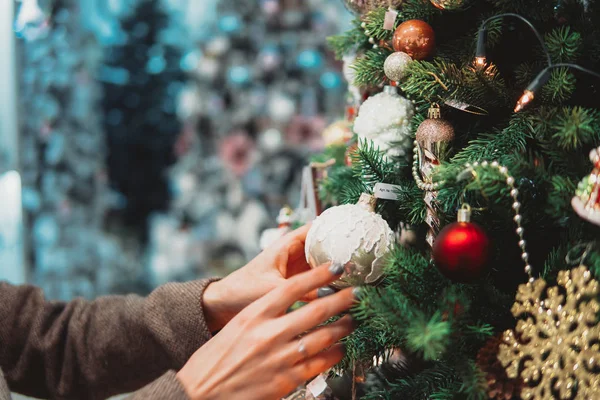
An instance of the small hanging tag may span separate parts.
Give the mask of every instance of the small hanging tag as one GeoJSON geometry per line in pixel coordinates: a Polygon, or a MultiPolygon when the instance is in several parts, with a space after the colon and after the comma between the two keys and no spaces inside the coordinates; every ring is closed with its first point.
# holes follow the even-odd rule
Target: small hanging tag
{"type": "Polygon", "coordinates": [[[375,198],[381,199],[392,200],[397,200],[397,191],[401,186],[382,183],[377,183],[373,190],[375,198]]]}
{"type": "Polygon", "coordinates": [[[307,388],[314,397],[316,398],[326,391],[327,387],[327,383],[324,374],[320,374],[312,381],[307,385],[307,388]]]}
{"type": "Polygon", "coordinates": [[[303,167],[301,186],[300,203],[298,209],[298,218],[300,223],[307,223],[315,219],[319,214],[315,188],[314,169],[309,166],[303,167]]]}
{"type": "Polygon", "coordinates": [[[398,12],[390,7],[386,13],[385,16],[384,20],[383,29],[388,30],[393,30],[398,13],[398,12]]]}

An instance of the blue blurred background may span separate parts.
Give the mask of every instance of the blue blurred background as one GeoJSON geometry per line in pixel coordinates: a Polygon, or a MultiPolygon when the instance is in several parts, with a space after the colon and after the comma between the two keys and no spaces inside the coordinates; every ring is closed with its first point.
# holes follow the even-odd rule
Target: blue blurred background
{"type": "Polygon", "coordinates": [[[283,205],[297,206],[301,171],[309,155],[323,147],[322,131],[328,124],[343,116],[346,91],[340,65],[326,48],[326,37],[346,29],[351,17],[338,0],[7,0],[0,4],[0,238],[0,277],[16,283],[31,282],[44,288],[49,298],[66,300],[78,295],[91,298],[106,293],[146,293],[160,283],[225,274],[239,267],[259,252],[259,238],[264,229],[276,227],[276,217],[283,205]]]}

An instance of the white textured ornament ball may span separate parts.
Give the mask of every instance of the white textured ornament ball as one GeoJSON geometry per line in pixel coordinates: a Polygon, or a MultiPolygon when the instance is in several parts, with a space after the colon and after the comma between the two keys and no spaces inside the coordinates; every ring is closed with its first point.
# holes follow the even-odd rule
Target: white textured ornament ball
{"type": "Polygon", "coordinates": [[[362,104],[354,123],[354,131],[360,139],[372,141],[374,145],[388,157],[408,156],[412,147],[411,132],[411,122],[414,112],[414,107],[410,101],[395,92],[396,88],[387,86],[384,91],[369,98],[362,104]]]}
{"type": "Polygon", "coordinates": [[[401,52],[394,52],[388,56],[384,64],[384,72],[386,76],[390,81],[397,82],[402,80],[406,74],[406,70],[412,59],[407,53],[401,52]]]}
{"type": "Polygon", "coordinates": [[[383,275],[385,257],[392,249],[395,239],[394,233],[383,218],[373,211],[375,199],[369,195],[363,194],[358,204],[332,207],[323,212],[313,223],[306,238],[305,252],[307,260],[313,268],[328,262],[340,263],[345,266],[345,271],[341,278],[331,285],[338,289],[364,284],[376,284],[383,275]]]}

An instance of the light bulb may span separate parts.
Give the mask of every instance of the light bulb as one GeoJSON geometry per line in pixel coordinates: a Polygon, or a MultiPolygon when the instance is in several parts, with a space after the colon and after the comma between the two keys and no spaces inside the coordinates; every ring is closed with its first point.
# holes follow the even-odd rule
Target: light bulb
{"type": "Polygon", "coordinates": [[[519,100],[518,101],[514,110],[514,112],[518,112],[522,110],[527,104],[534,100],[535,96],[534,94],[535,93],[530,90],[525,90],[523,94],[519,100]]]}

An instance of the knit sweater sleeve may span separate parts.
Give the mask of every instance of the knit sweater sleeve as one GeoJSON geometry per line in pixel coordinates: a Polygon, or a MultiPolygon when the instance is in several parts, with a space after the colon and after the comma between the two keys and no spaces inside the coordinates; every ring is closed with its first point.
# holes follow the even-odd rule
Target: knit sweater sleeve
{"type": "Polygon", "coordinates": [[[138,296],[106,296],[90,302],[80,299],[67,303],[46,301],[40,289],[30,286],[14,286],[0,282],[0,366],[12,391],[39,398],[72,399],[102,399],[120,393],[132,392],[158,379],[154,384],[144,389],[157,392],[157,387],[163,384],[163,392],[177,382],[169,379],[167,371],[180,369],[195,350],[211,338],[202,310],[202,294],[212,279],[185,283],[171,283],[158,288],[146,298],[138,296]]]}
{"type": "Polygon", "coordinates": [[[180,382],[177,380],[175,372],[171,370],[167,372],[158,379],[126,398],[125,400],[189,400],[189,398],[180,382]]]}

